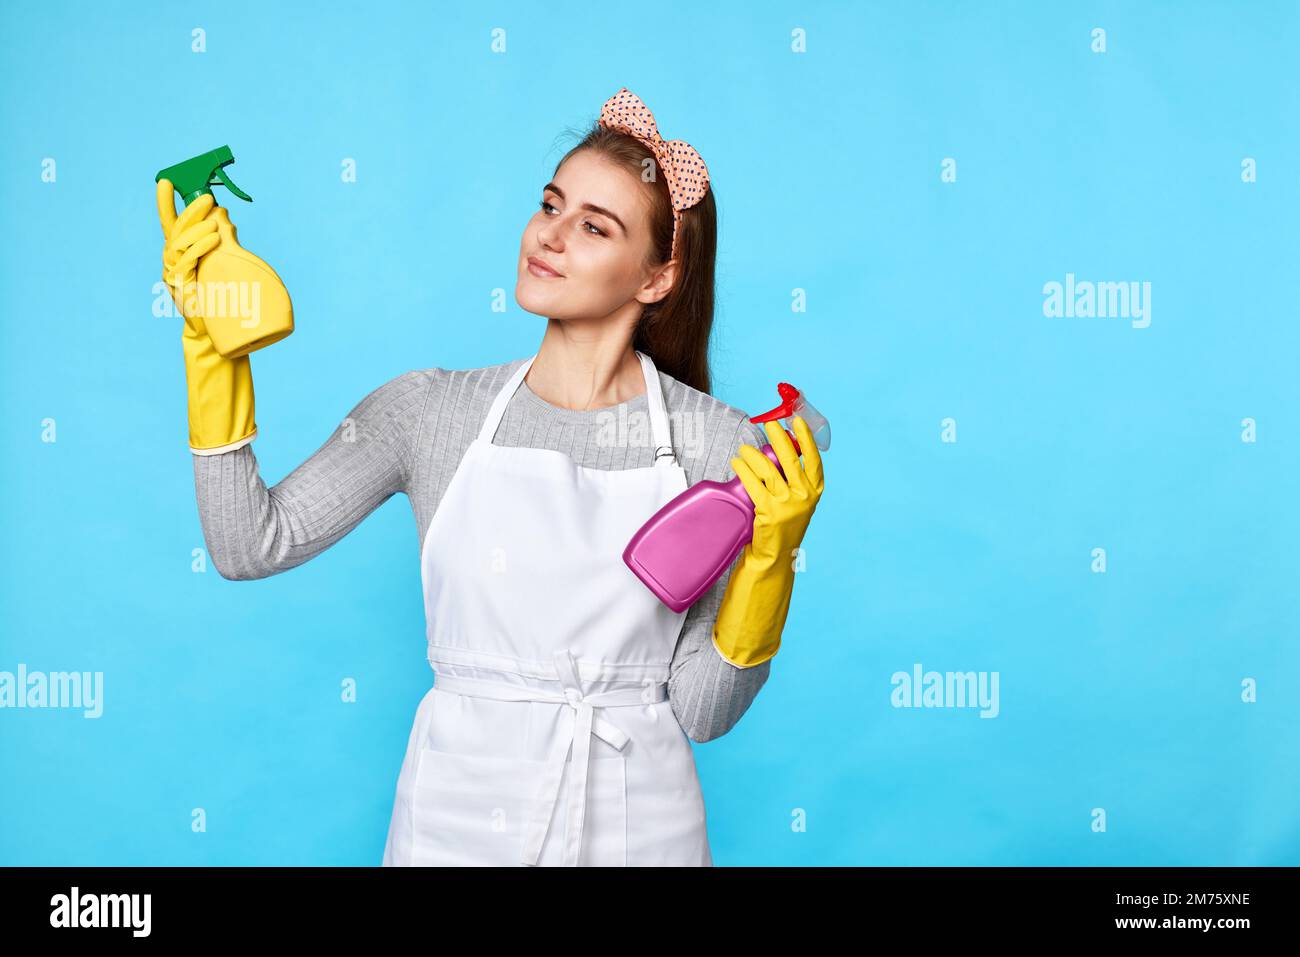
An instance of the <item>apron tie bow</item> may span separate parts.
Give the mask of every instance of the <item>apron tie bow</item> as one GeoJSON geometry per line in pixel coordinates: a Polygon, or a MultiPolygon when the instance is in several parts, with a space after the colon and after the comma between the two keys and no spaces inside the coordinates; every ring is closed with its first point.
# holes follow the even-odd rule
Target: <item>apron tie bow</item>
{"type": "MultiPolygon", "coordinates": [[[[564,691],[563,699],[574,711],[571,735],[560,738],[539,787],[536,815],[529,825],[521,858],[528,866],[537,864],[546,835],[558,804],[560,784],[571,749],[573,753],[568,790],[568,814],[565,827],[564,862],[565,866],[578,866],[586,806],[591,740],[593,733],[621,752],[629,740],[628,734],[595,712],[598,707],[641,704],[646,693],[638,689],[627,689],[584,695],[574,658],[567,648],[554,651],[557,673],[564,691]]],[[[665,685],[659,684],[662,693],[666,695],[665,685]]]]}

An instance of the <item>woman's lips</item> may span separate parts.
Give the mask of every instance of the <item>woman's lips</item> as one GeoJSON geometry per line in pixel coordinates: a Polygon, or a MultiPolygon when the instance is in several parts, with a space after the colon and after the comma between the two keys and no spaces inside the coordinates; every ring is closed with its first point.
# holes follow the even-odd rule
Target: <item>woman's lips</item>
{"type": "Polygon", "coordinates": [[[528,265],[528,271],[535,276],[542,278],[563,278],[563,276],[535,257],[529,257],[527,261],[528,265]]]}

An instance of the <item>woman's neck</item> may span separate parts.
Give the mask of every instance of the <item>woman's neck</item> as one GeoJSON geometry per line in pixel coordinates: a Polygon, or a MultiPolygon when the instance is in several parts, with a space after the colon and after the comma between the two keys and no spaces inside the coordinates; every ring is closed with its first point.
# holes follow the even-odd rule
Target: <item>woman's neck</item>
{"type": "Polygon", "coordinates": [[[540,399],[561,408],[578,411],[611,407],[626,402],[646,391],[641,364],[623,330],[607,330],[617,335],[575,335],[555,320],[548,320],[548,325],[534,361],[524,379],[528,386],[540,399]]]}

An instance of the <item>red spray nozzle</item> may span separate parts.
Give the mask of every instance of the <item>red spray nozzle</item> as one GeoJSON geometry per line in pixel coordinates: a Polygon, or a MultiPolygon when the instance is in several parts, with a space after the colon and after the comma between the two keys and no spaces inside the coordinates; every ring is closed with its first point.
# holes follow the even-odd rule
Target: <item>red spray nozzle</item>
{"type": "MultiPolygon", "coordinates": [[[[779,395],[783,401],[781,405],[765,413],[750,418],[751,422],[756,424],[790,418],[796,413],[796,402],[801,395],[798,389],[789,383],[782,382],[777,385],[779,395]]],[[[786,434],[790,439],[797,455],[803,455],[798,442],[789,430],[785,429],[786,434]]]]}
{"type": "Polygon", "coordinates": [[[800,395],[799,389],[788,383],[782,382],[777,385],[779,395],[783,400],[782,404],[771,410],[758,416],[751,417],[750,422],[759,423],[791,417],[795,412],[795,403],[800,395]]]}
{"type": "MultiPolygon", "coordinates": [[[[750,421],[757,424],[777,420],[791,421],[796,415],[803,419],[807,425],[815,443],[820,450],[827,450],[830,446],[830,428],[828,420],[808,401],[806,394],[787,382],[780,382],[777,387],[782,403],[775,408],[757,416],[751,417],[750,421]]],[[[797,442],[788,428],[786,430],[798,454],[802,455],[797,442]]]]}

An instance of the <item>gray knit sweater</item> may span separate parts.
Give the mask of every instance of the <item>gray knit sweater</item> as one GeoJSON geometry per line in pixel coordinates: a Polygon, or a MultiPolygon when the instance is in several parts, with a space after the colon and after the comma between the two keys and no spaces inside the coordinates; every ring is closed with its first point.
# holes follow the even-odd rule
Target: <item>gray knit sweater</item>
{"type": "MultiPolygon", "coordinates": [[[[420,542],[467,447],[482,427],[492,400],[525,358],[471,370],[417,369],[395,377],[363,398],[317,451],[270,490],[262,480],[251,444],[215,455],[193,455],[197,503],[209,556],[223,578],[241,580],[264,578],[294,568],[330,547],[394,494],[405,493],[413,509],[420,542]]],[[[492,443],[497,445],[562,451],[583,467],[612,470],[653,466],[653,442],[638,441],[638,428],[648,429],[648,401],[644,392],[617,406],[593,410],[568,410],[546,403],[522,381],[510,400],[492,443]],[[625,438],[610,442],[611,433],[625,438]]],[[[673,710],[686,734],[697,743],[715,739],[734,727],[769,676],[770,660],[749,668],[736,667],[721,656],[712,642],[712,630],[731,573],[731,568],[688,610],[671,665],[668,692],[673,710]]],[[[743,442],[761,448],[767,442],[763,431],[742,412],[659,371],[674,449],[691,485],[705,479],[725,481],[735,476],[730,464],[743,442]]]]}

